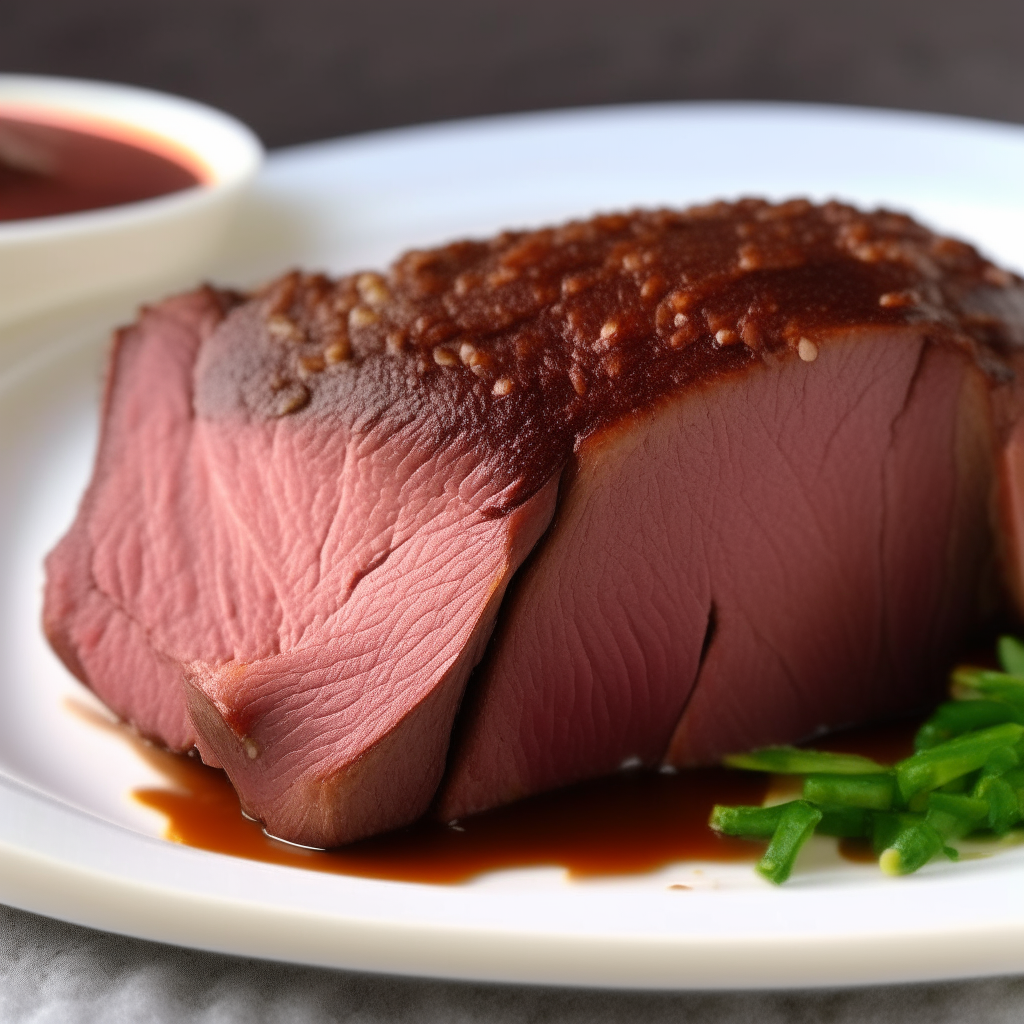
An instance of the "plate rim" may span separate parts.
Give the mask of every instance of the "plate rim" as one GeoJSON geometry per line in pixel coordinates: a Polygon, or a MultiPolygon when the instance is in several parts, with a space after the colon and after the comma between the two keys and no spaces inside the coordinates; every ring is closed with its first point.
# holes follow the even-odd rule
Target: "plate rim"
{"type": "MultiPolygon", "coordinates": [[[[610,926],[570,932],[487,924],[442,912],[431,927],[401,919],[371,921],[335,911],[317,913],[294,904],[283,908],[264,897],[216,897],[183,883],[161,884],[103,864],[101,852],[82,852],[117,835],[116,844],[144,851],[143,861],[180,873],[190,864],[210,864],[213,878],[233,873],[243,880],[278,878],[286,893],[305,893],[295,875],[355,897],[440,887],[323,875],[181,847],[103,820],[0,772],[0,900],[21,909],[141,938],[225,953],[360,970],[468,980],[616,988],[719,990],[857,985],[989,976],[1024,971],[1024,898],[996,900],[990,908],[949,928],[933,918],[915,929],[830,933],[826,928],[789,934],[782,920],[777,931],[747,935],[658,931],[656,920],[637,919],[628,933],[610,926]],[[57,833],[70,822],[87,841],[74,858],[61,853],[57,833]],[[369,956],[356,947],[372,937],[369,956]],[[917,944],[910,955],[905,947],[909,937],[917,944]],[[52,831],[39,834],[40,821],[52,831]]],[[[633,104],[515,113],[396,128],[304,144],[271,153],[263,177],[280,179],[292,165],[327,155],[472,137],[484,129],[495,133],[646,115],[801,116],[998,133],[1024,149],[1024,127],[951,115],[832,105],[749,101],[704,101],[633,104]]],[[[658,896],[668,904],[701,907],[710,900],[750,899],[755,891],[769,921],[814,896],[810,887],[658,896]]],[[[981,897],[993,895],[989,871],[967,872],[955,877],[926,872],[918,879],[870,884],[872,889],[889,890],[893,904],[908,902],[901,893],[953,886],[981,897]]],[[[468,886],[442,888],[449,904],[472,902],[498,907],[513,897],[468,886]]],[[[0,358],[2,377],[22,363],[0,358]]],[[[629,897],[643,903],[650,894],[629,897]]]]}

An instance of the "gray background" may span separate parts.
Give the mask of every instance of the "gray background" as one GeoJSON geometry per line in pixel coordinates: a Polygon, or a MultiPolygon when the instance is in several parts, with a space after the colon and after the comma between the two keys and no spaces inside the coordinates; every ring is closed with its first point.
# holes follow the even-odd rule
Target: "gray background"
{"type": "MultiPolygon", "coordinates": [[[[1001,0],[830,3],[826,0],[702,0],[698,2],[526,0],[513,4],[471,0],[371,0],[358,3],[317,0],[34,0],[0,0],[0,69],[109,79],[169,90],[219,105],[249,122],[270,147],[403,124],[520,110],[647,100],[728,98],[799,100],[913,108],[1024,122],[1024,3],[1001,0]]],[[[425,982],[287,967],[186,951],[115,937],[0,908],[0,1019],[16,1021],[296,1021],[671,1022],[961,1022],[1024,1021],[1024,978],[816,993],[683,995],[606,993],[425,982]]]]}
{"type": "Polygon", "coordinates": [[[270,147],[394,125],[509,111],[631,101],[722,98],[804,100],[901,107],[1024,121],[1024,4],[1010,0],[859,0],[837,4],[826,0],[628,0],[518,0],[514,4],[478,0],[147,0],[0,0],[0,69],[112,79],[169,90],[216,104],[247,120],[270,147]]]}

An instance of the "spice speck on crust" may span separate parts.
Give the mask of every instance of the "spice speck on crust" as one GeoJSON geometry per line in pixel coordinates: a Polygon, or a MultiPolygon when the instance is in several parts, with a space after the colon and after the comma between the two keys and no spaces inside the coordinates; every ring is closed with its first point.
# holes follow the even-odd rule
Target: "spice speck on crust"
{"type": "Polygon", "coordinates": [[[805,362],[812,362],[818,357],[818,348],[816,344],[807,338],[801,338],[797,347],[797,351],[800,359],[805,362]]]}

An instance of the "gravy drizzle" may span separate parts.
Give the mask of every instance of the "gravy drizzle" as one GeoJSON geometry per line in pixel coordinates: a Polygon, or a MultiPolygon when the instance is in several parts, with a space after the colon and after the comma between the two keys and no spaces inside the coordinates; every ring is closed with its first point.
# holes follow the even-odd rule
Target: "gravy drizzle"
{"type": "MultiPolygon", "coordinates": [[[[126,725],[114,722],[80,702],[69,699],[66,706],[76,715],[115,734],[128,743],[168,781],[163,785],[133,790],[135,801],[167,817],[165,838],[193,847],[247,859],[331,873],[407,882],[446,884],[462,883],[488,871],[541,866],[563,866],[575,878],[650,872],[679,861],[752,862],[759,858],[766,844],[715,835],[706,825],[714,803],[758,805],[765,799],[771,785],[770,776],[721,768],[692,769],[672,774],[633,770],[537,796],[451,824],[427,821],[330,851],[306,850],[266,836],[258,823],[243,817],[235,791],[222,771],[204,766],[198,758],[173,754],[148,743],[126,725]]],[[[911,753],[917,722],[860,729],[814,741],[815,748],[862,754],[891,763],[911,753]]],[[[867,845],[843,840],[839,854],[854,862],[875,859],[867,845]]]]}

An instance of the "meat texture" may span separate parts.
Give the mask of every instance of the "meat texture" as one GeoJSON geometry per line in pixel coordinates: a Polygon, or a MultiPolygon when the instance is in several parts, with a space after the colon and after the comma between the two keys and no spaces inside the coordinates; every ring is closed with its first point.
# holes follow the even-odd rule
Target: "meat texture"
{"type": "Polygon", "coordinates": [[[601,773],[634,759],[651,766],[709,763],[725,753],[905,711],[928,699],[961,640],[1007,591],[1020,600],[1024,551],[1023,284],[962,243],[933,235],[902,215],[749,200],[686,211],[636,212],[405,255],[384,275],[288,275],[249,298],[204,289],[151,307],[114,342],[95,473],[72,528],[48,559],[44,627],[65,664],[143,734],[225,768],[249,813],[286,840],[327,847],[408,823],[429,809],[448,819],[601,773]]]}

